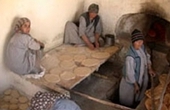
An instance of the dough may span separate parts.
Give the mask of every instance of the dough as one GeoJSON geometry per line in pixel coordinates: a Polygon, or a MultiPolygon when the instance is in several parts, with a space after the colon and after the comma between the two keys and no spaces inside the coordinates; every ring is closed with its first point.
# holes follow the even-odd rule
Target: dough
{"type": "Polygon", "coordinates": [[[74,56],[74,61],[77,62],[82,62],[85,58],[86,60],[86,55],[80,54],[74,56]]]}
{"type": "Polygon", "coordinates": [[[8,104],[5,104],[0,106],[1,109],[5,109],[6,110],[7,109],[8,110],[9,106],[8,104]]]}
{"type": "Polygon", "coordinates": [[[60,79],[59,74],[45,74],[44,79],[48,82],[52,83],[56,83],[60,81],[60,79]]]}
{"type": "Polygon", "coordinates": [[[4,94],[5,95],[10,95],[12,90],[13,89],[9,89],[5,91],[4,94]]]}
{"type": "Polygon", "coordinates": [[[12,98],[11,100],[10,98],[10,103],[13,104],[17,104],[18,103],[18,99],[14,98],[12,98]]]}
{"type": "Polygon", "coordinates": [[[12,97],[10,96],[4,96],[3,99],[5,102],[9,102],[12,97]]]}
{"type": "Polygon", "coordinates": [[[65,60],[69,61],[73,60],[72,56],[70,55],[61,55],[57,58],[59,58],[59,60],[64,61],[65,60]]]}
{"type": "Polygon", "coordinates": [[[110,54],[107,52],[95,52],[97,53],[93,53],[91,56],[94,58],[102,59],[109,58],[110,54]]]}
{"type": "Polygon", "coordinates": [[[58,66],[58,65],[60,61],[61,60],[58,60],[56,56],[53,56],[49,55],[49,56],[42,59],[41,62],[42,66],[46,69],[49,70],[54,67],[58,66]]]}
{"type": "Polygon", "coordinates": [[[115,53],[119,48],[115,46],[110,46],[112,47],[108,47],[103,51],[113,54],[111,53],[115,53]]]}
{"type": "Polygon", "coordinates": [[[63,61],[60,63],[60,67],[62,67],[64,69],[71,69],[77,66],[75,64],[73,61],[63,61]]]}
{"type": "Polygon", "coordinates": [[[27,110],[28,106],[28,104],[20,104],[19,107],[19,109],[23,110],[27,110]]]}
{"type": "Polygon", "coordinates": [[[18,91],[13,89],[11,92],[11,96],[14,98],[19,98],[20,95],[18,91]]]}
{"type": "Polygon", "coordinates": [[[68,53],[75,54],[77,54],[79,52],[79,48],[74,46],[69,46],[71,47],[67,47],[65,51],[68,53]]]}
{"type": "Polygon", "coordinates": [[[10,104],[9,107],[10,110],[18,110],[18,108],[17,104],[10,104]]]}
{"type": "Polygon", "coordinates": [[[76,77],[75,74],[71,73],[73,72],[68,71],[64,71],[64,72],[60,74],[60,76],[62,80],[66,80],[66,81],[74,79],[76,77]]]}
{"type": "Polygon", "coordinates": [[[160,84],[162,84],[164,86],[166,82],[166,80],[168,76],[168,74],[162,74],[159,76],[159,80],[160,84]]]}
{"type": "Polygon", "coordinates": [[[91,69],[87,67],[78,67],[74,69],[74,74],[78,75],[76,76],[82,76],[80,77],[87,76],[91,73],[91,69]]]}
{"type": "Polygon", "coordinates": [[[82,61],[82,65],[89,67],[99,65],[100,63],[100,61],[96,59],[94,59],[88,58],[90,59],[86,59],[82,61]]]}
{"type": "Polygon", "coordinates": [[[48,73],[53,74],[58,74],[62,72],[62,69],[58,67],[55,67],[49,70],[51,71],[48,73]]]}
{"type": "MultiPolygon", "coordinates": [[[[159,86],[155,87],[153,91],[154,91],[154,99],[156,100],[160,99],[163,89],[163,86],[161,85],[157,85],[159,86]]],[[[148,98],[151,98],[151,89],[150,89],[145,92],[145,93],[148,98]]]]}
{"type": "Polygon", "coordinates": [[[28,98],[24,96],[20,96],[22,97],[19,97],[19,101],[20,103],[24,103],[28,102],[28,98]]]}

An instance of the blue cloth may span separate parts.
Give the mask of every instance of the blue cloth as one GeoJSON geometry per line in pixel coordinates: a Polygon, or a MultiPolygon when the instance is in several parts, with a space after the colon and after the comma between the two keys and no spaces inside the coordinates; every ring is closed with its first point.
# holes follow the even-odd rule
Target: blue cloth
{"type": "Polygon", "coordinates": [[[81,110],[79,106],[73,101],[68,99],[60,99],[58,100],[57,100],[51,110],[81,110]]]}

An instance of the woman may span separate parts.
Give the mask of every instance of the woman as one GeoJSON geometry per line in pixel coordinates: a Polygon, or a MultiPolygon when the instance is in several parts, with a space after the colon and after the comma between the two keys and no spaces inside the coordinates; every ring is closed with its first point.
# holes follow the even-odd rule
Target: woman
{"type": "Polygon", "coordinates": [[[40,66],[40,58],[41,54],[40,49],[41,51],[44,47],[44,44],[39,41],[35,39],[29,34],[30,30],[31,23],[29,19],[27,18],[20,18],[17,23],[15,27],[15,32],[11,39],[10,40],[8,44],[8,46],[6,52],[6,59],[7,65],[10,69],[12,71],[16,73],[21,75],[25,75],[33,73],[44,73],[43,69],[40,66]]]}
{"type": "Polygon", "coordinates": [[[123,70],[123,76],[120,83],[119,94],[119,99],[120,103],[127,106],[132,107],[137,103],[140,102],[143,97],[148,85],[148,69],[150,74],[150,75],[154,76],[155,74],[151,67],[150,55],[147,53],[145,49],[143,44],[144,40],[144,37],[140,30],[135,29],[132,33],[131,36],[132,44],[126,56],[126,59],[125,64],[123,70]]]}
{"type": "Polygon", "coordinates": [[[65,94],[61,94],[49,92],[39,92],[41,91],[37,92],[33,98],[31,100],[31,104],[28,110],[81,110],[79,106],[73,101],[69,99],[69,97],[65,94]]]}
{"type": "Polygon", "coordinates": [[[99,10],[99,6],[98,5],[93,3],[88,7],[88,11],[82,14],[79,19],[79,23],[77,23],[77,25],[72,22],[68,22],[66,23],[65,32],[64,43],[67,44],[85,45],[87,45],[88,48],[92,50],[96,49],[94,48],[99,48],[99,44],[100,36],[102,32],[102,25],[101,20],[98,14],[99,10]]]}

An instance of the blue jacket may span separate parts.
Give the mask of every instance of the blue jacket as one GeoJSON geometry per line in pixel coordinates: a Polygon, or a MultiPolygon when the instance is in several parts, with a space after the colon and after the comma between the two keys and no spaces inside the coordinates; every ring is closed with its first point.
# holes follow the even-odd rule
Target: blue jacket
{"type": "MultiPolygon", "coordinates": [[[[135,76],[136,82],[138,82],[140,74],[141,60],[140,56],[139,56],[133,46],[131,45],[129,50],[128,51],[126,55],[126,57],[130,56],[130,57],[134,58],[136,65],[136,67],[134,71],[135,71],[135,76]]],[[[124,65],[123,70],[123,75],[125,78],[127,73],[126,72],[126,65],[124,65]]],[[[146,54],[145,49],[143,44],[142,48],[146,54]]]]}

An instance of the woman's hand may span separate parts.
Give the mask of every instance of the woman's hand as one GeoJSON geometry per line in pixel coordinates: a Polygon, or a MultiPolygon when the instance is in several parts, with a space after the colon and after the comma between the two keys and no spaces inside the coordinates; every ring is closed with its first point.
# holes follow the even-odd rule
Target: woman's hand
{"type": "Polygon", "coordinates": [[[95,41],[95,46],[98,50],[99,46],[99,42],[97,41],[95,41]]]}
{"type": "Polygon", "coordinates": [[[149,74],[153,77],[155,77],[156,74],[152,68],[149,69],[149,74]]]}
{"type": "Polygon", "coordinates": [[[136,95],[138,92],[139,94],[140,90],[139,84],[135,83],[134,84],[134,91],[136,95]]]}

